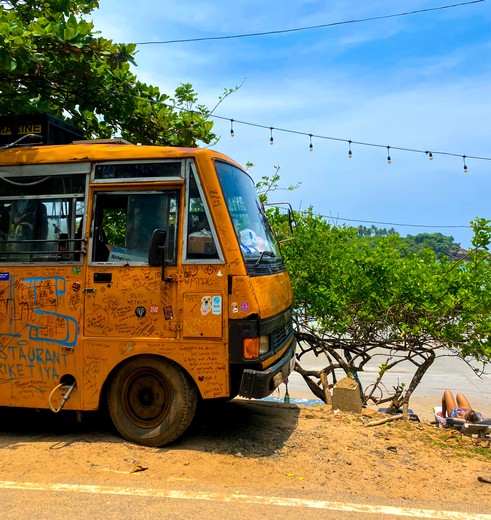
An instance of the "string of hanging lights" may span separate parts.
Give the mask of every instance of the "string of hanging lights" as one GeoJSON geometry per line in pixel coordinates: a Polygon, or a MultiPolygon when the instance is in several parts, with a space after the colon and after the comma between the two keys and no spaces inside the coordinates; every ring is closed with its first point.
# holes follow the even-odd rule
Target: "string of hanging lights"
{"type": "MultiPolygon", "coordinates": [[[[392,164],[391,151],[395,150],[409,153],[422,154],[426,155],[431,162],[436,155],[458,157],[463,160],[463,169],[464,173],[468,173],[469,169],[467,165],[467,159],[482,161],[491,161],[491,157],[469,155],[453,152],[424,149],[418,149],[400,146],[385,145],[336,137],[309,133],[301,131],[248,122],[214,114],[209,114],[209,117],[230,122],[230,137],[234,138],[236,135],[235,127],[240,125],[269,130],[269,144],[274,146],[275,140],[273,136],[273,132],[299,135],[308,137],[309,141],[308,148],[310,152],[314,151],[313,139],[324,140],[347,143],[348,147],[348,158],[352,160],[353,156],[352,145],[368,147],[384,148],[388,151],[386,159],[388,164],[392,164]]],[[[190,113],[198,113],[192,110],[174,106],[163,103],[158,103],[169,108],[190,113]]]]}
{"type": "Polygon", "coordinates": [[[348,158],[353,158],[352,145],[380,148],[385,148],[387,151],[387,163],[392,164],[391,151],[401,151],[410,153],[425,154],[430,161],[437,155],[458,157],[463,160],[464,174],[469,172],[467,164],[468,159],[484,161],[491,161],[491,157],[481,156],[475,156],[458,153],[443,151],[431,151],[428,149],[417,149],[399,146],[385,145],[335,137],[315,134],[289,129],[270,126],[233,119],[213,114],[210,114],[213,118],[230,121],[231,127],[230,133],[231,137],[235,136],[233,125],[244,125],[259,128],[268,129],[270,133],[269,142],[272,146],[275,142],[273,135],[273,131],[279,133],[287,133],[305,136],[309,138],[309,151],[313,152],[314,148],[313,139],[326,140],[348,143],[348,158]]]}

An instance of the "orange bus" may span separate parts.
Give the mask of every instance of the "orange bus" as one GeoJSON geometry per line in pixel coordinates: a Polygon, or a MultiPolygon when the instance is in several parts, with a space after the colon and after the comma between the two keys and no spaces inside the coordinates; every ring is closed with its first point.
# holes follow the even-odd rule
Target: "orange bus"
{"type": "Polygon", "coordinates": [[[259,398],[267,396],[287,378],[293,368],[295,345],[291,316],[292,292],[288,274],[249,175],[234,160],[209,149],[138,146],[117,139],[108,142],[84,141],[71,144],[12,146],[0,150],[0,406],[93,412],[106,404],[117,431],[127,440],[148,446],[161,446],[178,438],[189,426],[199,400],[236,397],[259,398]]]}

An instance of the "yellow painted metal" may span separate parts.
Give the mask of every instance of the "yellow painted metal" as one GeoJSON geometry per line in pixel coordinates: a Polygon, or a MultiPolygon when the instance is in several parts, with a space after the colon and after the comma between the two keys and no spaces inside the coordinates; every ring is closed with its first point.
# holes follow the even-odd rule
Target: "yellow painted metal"
{"type": "MultiPolygon", "coordinates": [[[[2,266],[3,277],[0,283],[0,404],[4,406],[47,407],[49,394],[64,375],[69,374],[81,381],[82,360],[78,354],[80,346],[79,325],[82,318],[82,302],[83,272],[78,268],[66,266],[19,267],[13,266],[2,266]]],[[[80,391],[75,391],[70,398],[70,407],[81,408],[80,391]]]]}
{"type": "MultiPolygon", "coordinates": [[[[288,277],[285,273],[251,278],[247,276],[233,225],[230,220],[213,164],[217,158],[239,166],[221,153],[208,150],[137,146],[118,144],[77,145],[18,148],[0,151],[0,173],[12,167],[42,165],[64,163],[124,160],[187,159],[195,161],[224,257],[224,263],[183,263],[180,244],[177,265],[166,267],[166,276],[172,281],[162,281],[160,267],[91,264],[86,257],[81,263],[44,265],[0,265],[0,406],[47,407],[50,393],[62,381],[76,381],[77,385],[64,409],[93,410],[99,407],[101,392],[111,373],[129,357],[145,354],[166,357],[183,367],[195,382],[203,398],[226,397],[229,393],[228,320],[255,315],[264,318],[280,313],[291,305],[292,295],[288,277]],[[107,283],[96,283],[96,274],[109,276],[107,283]]],[[[91,184],[86,207],[89,219],[85,237],[89,242],[92,191],[142,189],[142,183],[126,182],[112,185],[91,184]]],[[[153,189],[181,189],[179,223],[184,222],[184,181],[149,181],[144,185],[153,189]]],[[[57,406],[61,396],[55,394],[53,406],[57,406]]]]}

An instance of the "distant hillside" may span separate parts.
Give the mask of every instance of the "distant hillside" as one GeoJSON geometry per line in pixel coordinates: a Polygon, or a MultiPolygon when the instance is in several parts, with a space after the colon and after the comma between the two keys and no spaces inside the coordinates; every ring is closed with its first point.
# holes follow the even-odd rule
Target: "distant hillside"
{"type": "MultiPolygon", "coordinates": [[[[438,233],[421,233],[417,235],[409,235],[401,238],[412,252],[417,253],[425,249],[432,249],[438,258],[445,256],[451,260],[459,260],[463,258],[467,255],[467,251],[460,246],[460,244],[455,242],[453,237],[445,235],[438,233]]],[[[377,238],[389,235],[397,235],[397,232],[392,228],[389,229],[383,228],[359,226],[357,230],[359,236],[367,238],[377,238]]]]}

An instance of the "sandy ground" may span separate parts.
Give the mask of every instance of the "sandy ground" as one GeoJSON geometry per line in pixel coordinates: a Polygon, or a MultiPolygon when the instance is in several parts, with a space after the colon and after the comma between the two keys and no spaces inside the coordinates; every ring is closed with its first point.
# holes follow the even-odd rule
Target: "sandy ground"
{"type": "Polygon", "coordinates": [[[160,449],[142,447],[123,441],[100,415],[88,415],[80,425],[70,413],[56,415],[45,412],[0,409],[2,420],[0,428],[0,472],[3,481],[83,484],[159,488],[178,487],[182,489],[227,490],[231,493],[259,492],[263,494],[308,493],[323,499],[381,501],[391,500],[400,504],[407,500],[422,500],[428,508],[466,511],[466,502],[472,497],[472,512],[491,512],[491,450],[488,442],[465,437],[454,431],[440,430],[433,425],[411,421],[398,421],[371,427],[366,424],[383,416],[374,410],[364,410],[363,414],[334,413],[326,406],[302,406],[260,401],[239,400],[203,406],[189,430],[177,443],[160,449]]]}
{"type": "MultiPolygon", "coordinates": [[[[198,490],[277,496],[300,496],[304,494],[322,499],[354,501],[366,503],[420,504],[427,508],[490,514],[491,508],[491,450],[489,442],[463,436],[454,430],[440,430],[433,423],[433,406],[437,406],[444,387],[464,391],[476,408],[491,418],[490,378],[478,379],[468,367],[444,359],[426,378],[409,403],[421,421],[396,421],[368,428],[367,423],[385,417],[374,409],[365,409],[361,415],[334,411],[315,400],[298,374],[291,375],[288,388],[292,404],[284,404],[285,386],[281,385],[268,401],[250,401],[239,399],[226,403],[211,403],[201,406],[193,423],[184,436],[172,445],[160,449],[143,447],[126,442],[116,434],[105,417],[99,414],[85,414],[80,424],[70,412],[57,414],[24,410],[0,409],[0,471],[1,481],[126,486],[142,488],[198,490]]],[[[408,375],[402,372],[393,376],[399,381],[408,375]]]]}

